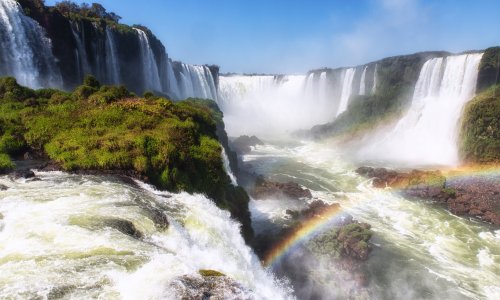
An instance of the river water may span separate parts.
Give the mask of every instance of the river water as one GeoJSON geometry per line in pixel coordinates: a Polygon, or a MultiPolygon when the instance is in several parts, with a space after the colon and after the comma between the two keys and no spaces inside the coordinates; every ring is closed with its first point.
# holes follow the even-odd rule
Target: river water
{"type": "MultiPolygon", "coordinates": [[[[285,143],[277,143],[273,145],[258,146],[250,153],[243,157],[244,164],[251,171],[277,181],[294,181],[310,189],[313,195],[313,201],[318,199],[328,203],[340,203],[344,211],[360,221],[370,224],[374,233],[372,240],[375,246],[365,268],[370,278],[368,289],[371,298],[379,299],[500,299],[500,230],[486,224],[453,215],[439,205],[413,199],[407,199],[394,190],[373,188],[370,181],[357,175],[354,171],[356,166],[342,158],[341,154],[331,144],[309,143],[289,145],[285,143]]],[[[254,226],[258,233],[266,230],[266,224],[273,223],[278,224],[286,218],[286,209],[302,209],[308,204],[303,201],[276,199],[253,200],[251,204],[254,226]]],[[[307,263],[303,270],[318,281],[325,278],[325,274],[336,271],[330,267],[320,268],[314,264],[314,270],[307,270],[307,263]]],[[[328,279],[323,286],[323,298],[329,299],[340,293],[328,279]]],[[[492,176],[500,181],[500,173],[484,175],[492,176]]]]}

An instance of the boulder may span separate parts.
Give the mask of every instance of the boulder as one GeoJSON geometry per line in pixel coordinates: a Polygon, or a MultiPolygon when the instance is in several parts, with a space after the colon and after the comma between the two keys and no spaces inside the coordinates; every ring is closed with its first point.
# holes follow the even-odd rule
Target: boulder
{"type": "Polygon", "coordinates": [[[309,190],[294,182],[289,182],[285,183],[268,181],[262,178],[258,178],[255,183],[255,185],[250,192],[251,196],[256,199],[263,199],[283,196],[292,199],[308,199],[312,198],[312,194],[309,190]]]}
{"type": "Polygon", "coordinates": [[[257,145],[264,145],[264,144],[260,139],[255,136],[250,136],[244,135],[239,137],[232,141],[231,145],[230,143],[231,148],[239,154],[245,154],[250,152],[251,151],[251,147],[255,147],[257,145]]]}
{"type": "Polygon", "coordinates": [[[175,299],[198,299],[203,300],[214,299],[254,299],[252,292],[245,288],[239,283],[233,279],[218,272],[217,276],[210,274],[206,276],[202,275],[200,276],[188,275],[180,276],[172,281],[169,288],[175,290],[175,299]]]}

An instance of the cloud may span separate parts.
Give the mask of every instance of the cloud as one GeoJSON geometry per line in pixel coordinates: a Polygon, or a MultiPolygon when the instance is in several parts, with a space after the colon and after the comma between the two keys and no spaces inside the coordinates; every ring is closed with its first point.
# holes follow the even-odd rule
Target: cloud
{"type": "Polygon", "coordinates": [[[411,49],[421,49],[425,48],[427,37],[427,10],[418,0],[376,0],[370,13],[363,18],[353,22],[352,26],[346,31],[334,33],[331,38],[331,45],[333,56],[332,62],[337,66],[356,64],[360,64],[389,55],[405,53],[411,49]]]}

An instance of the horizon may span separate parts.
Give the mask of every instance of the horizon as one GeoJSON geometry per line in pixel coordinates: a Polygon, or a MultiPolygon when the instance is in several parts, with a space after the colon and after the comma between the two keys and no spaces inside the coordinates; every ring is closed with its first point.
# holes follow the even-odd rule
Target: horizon
{"type": "MultiPolygon", "coordinates": [[[[364,0],[353,3],[341,1],[318,1],[313,5],[296,1],[251,2],[222,0],[216,4],[191,0],[182,2],[153,0],[146,6],[136,1],[98,0],[106,9],[122,17],[121,24],[140,24],[148,27],[165,46],[169,56],[174,60],[201,65],[219,65],[222,73],[259,74],[303,74],[310,70],[361,65],[388,57],[427,51],[442,51],[457,53],[473,50],[480,50],[500,44],[499,32],[484,31],[484,28],[500,28],[500,19],[495,17],[495,12],[500,10],[500,3],[493,0],[485,0],[478,3],[458,3],[448,0],[437,3],[427,0],[364,0]]],[[[54,5],[57,0],[47,0],[46,5],[54,5]]],[[[75,3],[93,2],[79,0],[75,3]]]]}

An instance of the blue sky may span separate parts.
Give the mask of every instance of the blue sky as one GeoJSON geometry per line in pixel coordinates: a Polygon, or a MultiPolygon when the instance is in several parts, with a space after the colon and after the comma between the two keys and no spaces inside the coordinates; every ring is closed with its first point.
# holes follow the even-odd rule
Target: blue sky
{"type": "MultiPolygon", "coordinates": [[[[141,24],[150,28],[165,45],[169,54],[173,59],[196,64],[220,64],[222,72],[271,73],[302,73],[313,68],[347,66],[361,64],[389,56],[428,50],[444,50],[456,52],[472,49],[480,49],[500,44],[500,0],[341,0],[309,0],[143,0],[96,0],[109,10],[123,17],[122,22],[128,24],[141,24]]],[[[46,4],[51,5],[58,1],[46,0],[46,4]]]]}

